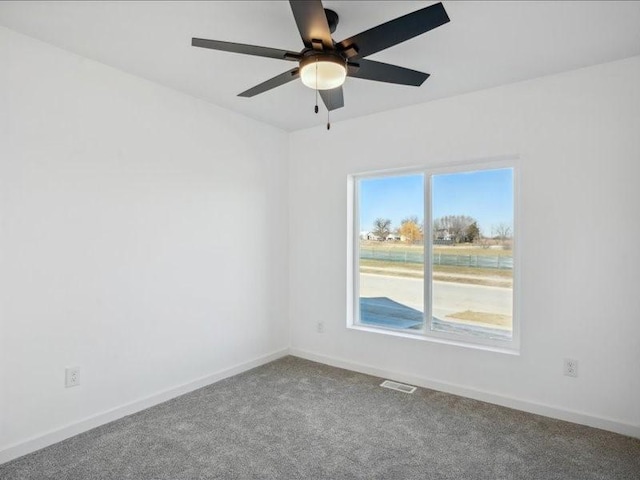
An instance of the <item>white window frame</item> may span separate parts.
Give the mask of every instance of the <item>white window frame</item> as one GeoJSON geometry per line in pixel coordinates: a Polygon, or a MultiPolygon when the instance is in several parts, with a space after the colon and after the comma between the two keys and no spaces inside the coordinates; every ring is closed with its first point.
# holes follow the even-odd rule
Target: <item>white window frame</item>
{"type": "Polygon", "coordinates": [[[347,179],[347,196],[348,200],[347,217],[348,224],[347,263],[347,328],[357,330],[446,344],[487,350],[518,355],[520,350],[520,333],[521,329],[519,312],[520,282],[519,268],[520,264],[519,252],[520,248],[519,194],[520,190],[519,156],[506,156],[501,158],[486,159],[428,166],[385,170],[350,174],[347,179]],[[433,243],[431,209],[431,177],[437,175],[499,169],[510,168],[513,172],[513,237],[512,256],[513,260],[512,319],[512,339],[508,340],[477,338],[456,334],[431,330],[432,314],[431,290],[432,286],[432,251],[433,243]],[[405,329],[398,329],[360,324],[359,271],[360,244],[359,239],[359,195],[358,186],[359,180],[406,175],[424,174],[424,225],[430,229],[424,233],[424,278],[423,282],[424,294],[424,319],[422,329],[411,332],[405,329]]]}

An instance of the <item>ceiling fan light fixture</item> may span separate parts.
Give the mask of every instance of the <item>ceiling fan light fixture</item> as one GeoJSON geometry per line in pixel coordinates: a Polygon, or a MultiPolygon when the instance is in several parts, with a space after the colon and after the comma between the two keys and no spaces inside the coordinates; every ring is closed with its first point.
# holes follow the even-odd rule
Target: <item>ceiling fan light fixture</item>
{"type": "Polygon", "coordinates": [[[342,86],[347,76],[347,71],[345,61],[339,57],[328,55],[324,56],[311,56],[304,59],[300,62],[300,77],[303,84],[310,88],[320,90],[329,90],[342,86]]]}

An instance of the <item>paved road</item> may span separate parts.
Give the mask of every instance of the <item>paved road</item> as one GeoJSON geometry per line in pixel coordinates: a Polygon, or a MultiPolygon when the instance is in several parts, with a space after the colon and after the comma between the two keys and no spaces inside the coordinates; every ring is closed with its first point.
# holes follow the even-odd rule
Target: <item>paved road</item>
{"type": "MultiPolygon", "coordinates": [[[[512,315],[512,290],[507,288],[433,281],[433,316],[444,319],[446,315],[467,310],[512,315]]],[[[385,297],[423,312],[423,283],[421,279],[370,274],[360,274],[360,295],[364,297],[385,297]]]]}

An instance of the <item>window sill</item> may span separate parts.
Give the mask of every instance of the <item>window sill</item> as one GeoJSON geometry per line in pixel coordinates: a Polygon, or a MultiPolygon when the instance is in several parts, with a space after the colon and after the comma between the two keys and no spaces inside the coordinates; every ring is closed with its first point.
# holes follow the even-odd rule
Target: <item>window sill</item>
{"type": "Polygon", "coordinates": [[[355,324],[347,325],[348,329],[367,332],[387,335],[404,338],[441,344],[467,348],[492,352],[510,355],[519,356],[520,352],[519,348],[497,346],[495,345],[486,345],[477,343],[473,343],[428,335],[421,333],[413,333],[380,327],[374,327],[355,324]]]}

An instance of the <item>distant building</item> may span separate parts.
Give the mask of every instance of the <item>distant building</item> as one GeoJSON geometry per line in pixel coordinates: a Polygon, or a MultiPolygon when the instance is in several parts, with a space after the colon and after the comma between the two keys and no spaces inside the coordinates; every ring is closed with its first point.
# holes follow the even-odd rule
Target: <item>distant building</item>
{"type": "Polygon", "coordinates": [[[451,245],[454,243],[454,239],[453,235],[451,235],[447,229],[439,229],[434,233],[434,237],[433,244],[436,245],[451,245]]]}
{"type": "Polygon", "coordinates": [[[447,229],[438,229],[434,234],[434,240],[440,240],[449,241],[453,240],[453,236],[451,235],[447,229]]]}
{"type": "Polygon", "coordinates": [[[360,239],[365,240],[380,240],[380,238],[371,232],[366,231],[362,231],[361,233],[360,231],[360,239]]]}

